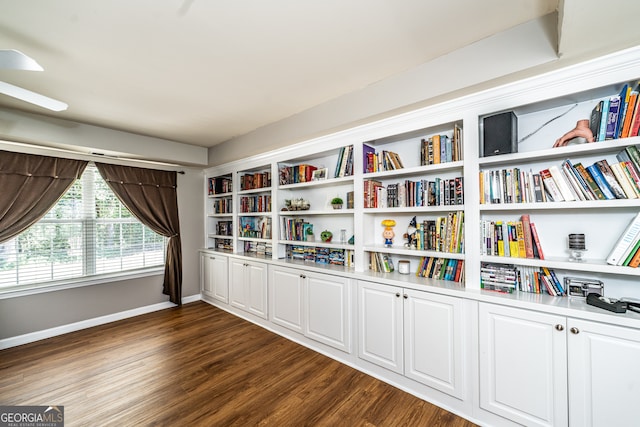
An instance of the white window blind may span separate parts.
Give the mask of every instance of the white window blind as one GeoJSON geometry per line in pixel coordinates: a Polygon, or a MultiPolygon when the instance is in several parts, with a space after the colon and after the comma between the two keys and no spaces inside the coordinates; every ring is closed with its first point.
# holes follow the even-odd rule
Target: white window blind
{"type": "Polygon", "coordinates": [[[28,285],[61,281],[68,279],[95,276],[164,265],[167,240],[138,221],[121,203],[102,178],[94,165],[89,163],[82,176],[41,220],[13,239],[0,245],[0,290],[28,285]]]}

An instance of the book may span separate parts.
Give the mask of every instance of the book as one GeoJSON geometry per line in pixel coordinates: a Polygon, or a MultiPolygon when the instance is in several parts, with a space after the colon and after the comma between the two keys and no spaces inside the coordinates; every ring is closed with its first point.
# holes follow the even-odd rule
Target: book
{"type": "Polygon", "coordinates": [[[625,266],[629,266],[630,263],[633,258],[640,249],[640,233],[636,238],[634,244],[630,246],[632,248],[631,249],[628,253],[625,259],[621,264],[621,265],[625,266]]]}
{"type": "Polygon", "coordinates": [[[598,134],[596,141],[604,141],[606,138],[606,133],[609,108],[610,101],[608,97],[602,101],[602,108],[601,121],[598,134]]]}
{"type": "Polygon", "coordinates": [[[637,198],[638,196],[631,182],[622,168],[621,163],[611,163],[610,167],[627,198],[631,199],[633,198],[637,198]]]}
{"type": "Polygon", "coordinates": [[[363,156],[363,173],[370,173],[375,171],[374,166],[375,162],[373,160],[373,156],[375,153],[375,148],[371,146],[366,144],[362,144],[363,156]]]}
{"type": "Polygon", "coordinates": [[[596,141],[598,140],[599,131],[602,118],[602,110],[604,102],[600,100],[593,109],[590,116],[589,125],[591,131],[594,136],[596,141]]]}
{"type": "Polygon", "coordinates": [[[601,200],[605,200],[606,198],[597,184],[591,175],[581,163],[574,164],[574,168],[578,174],[582,177],[589,187],[591,191],[597,199],[601,200]]]}
{"type": "Polygon", "coordinates": [[[525,258],[534,258],[534,244],[533,237],[531,232],[531,228],[530,215],[528,214],[522,214],[520,220],[522,224],[524,241],[525,253],[525,258]]]}
{"type": "Polygon", "coordinates": [[[625,112],[624,121],[622,126],[622,130],[620,136],[622,138],[626,138],[630,136],[631,126],[633,119],[635,112],[636,114],[639,93],[638,90],[633,90],[630,94],[627,107],[625,112]]]}
{"type": "Polygon", "coordinates": [[[597,161],[596,164],[602,173],[610,188],[616,199],[623,199],[627,198],[620,183],[617,180],[606,159],[602,159],[604,160],[597,161]]]}
{"type": "Polygon", "coordinates": [[[532,238],[536,247],[539,259],[543,260],[545,259],[538,233],[537,234],[537,229],[534,223],[530,221],[530,225],[532,238]]]}
{"type": "Polygon", "coordinates": [[[564,198],[556,182],[553,178],[551,174],[549,169],[544,169],[539,172],[543,183],[543,185],[546,190],[551,197],[553,202],[557,202],[564,201],[564,198]]]}
{"type": "Polygon", "coordinates": [[[622,89],[618,96],[620,100],[619,110],[616,122],[616,126],[614,135],[614,139],[621,138],[622,127],[624,119],[628,105],[631,88],[628,84],[625,84],[622,89]]]}
{"type": "Polygon", "coordinates": [[[616,95],[609,99],[609,108],[607,118],[606,129],[605,140],[615,139],[617,135],[618,116],[621,102],[620,95],[616,95]]]}
{"type": "Polygon", "coordinates": [[[607,181],[598,167],[595,163],[586,168],[589,173],[606,199],[609,200],[616,198],[611,189],[607,181]]]}
{"type": "Polygon", "coordinates": [[[606,262],[611,265],[617,265],[624,260],[623,256],[625,253],[633,243],[637,235],[640,234],[640,211],[632,220],[619,238],[606,259],[606,262]]]}
{"type": "Polygon", "coordinates": [[[590,200],[591,194],[588,187],[585,184],[584,188],[581,182],[578,178],[577,173],[574,169],[572,164],[570,160],[566,159],[562,164],[561,170],[564,174],[571,187],[576,198],[580,200],[590,200]]]}
{"type": "Polygon", "coordinates": [[[577,199],[573,191],[571,190],[570,185],[565,178],[564,174],[560,170],[556,165],[553,165],[548,168],[549,171],[561,193],[564,200],[567,201],[573,201],[577,199]]]}

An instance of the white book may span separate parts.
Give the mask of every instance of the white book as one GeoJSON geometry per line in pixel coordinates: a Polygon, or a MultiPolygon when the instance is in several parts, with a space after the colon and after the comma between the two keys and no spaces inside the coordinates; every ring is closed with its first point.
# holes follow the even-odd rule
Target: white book
{"type": "Polygon", "coordinates": [[[572,201],[577,200],[571,188],[564,175],[556,165],[553,165],[548,168],[562,195],[565,201],[572,201]]]}
{"type": "Polygon", "coordinates": [[[620,237],[612,250],[606,260],[607,263],[611,265],[619,265],[625,260],[626,256],[631,249],[631,247],[640,233],[640,211],[630,223],[620,237]]]}

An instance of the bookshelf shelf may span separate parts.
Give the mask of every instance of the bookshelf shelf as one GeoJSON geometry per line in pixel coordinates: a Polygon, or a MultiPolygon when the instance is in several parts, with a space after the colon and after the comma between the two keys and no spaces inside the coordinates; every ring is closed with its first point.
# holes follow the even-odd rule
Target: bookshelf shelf
{"type": "Polygon", "coordinates": [[[333,209],[331,210],[310,210],[288,211],[280,211],[278,214],[281,216],[309,216],[328,215],[339,216],[344,215],[351,216],[355,213],[354,209],[333,209]]]}
{"type": "Polygon", "coordinates": [[[482,204],[478,207],[481,212],[500,211],[534,211],[557,210],[591,209],[595,210],[602,209],[612,209],[640,208],[640,199],[616,199],[614,200],[580,201],[560,202],[515,203],[495,204],[482,204]]]}
{"type": "Polygon", "coordinates": [[[365,245],[363,248],[364,251],[371,252],[385,253],[413,257],[434,257],[458,259],[465,259],[465,255],[461,253],[441,252],[437,251],[423,250],[412,249],[401,247],[388,247],[381,245],[365,245]]]}
{"type": "Polygon", "coordinates": [[[351,175],[346,177],[334,178],[330,178],[307,182],[303,182],[291,184],[280,185],[279,188],[280,190],[295,189],[299,189],[313,187],[329,187],[341,184],[345,184],[352,183],[354,178],[351,175]]]}
{"type": "Polygon", "coordinates": [[[260,193],[270,193],[271,191],[271,187],[265,187],[263,188],[259,188],[246,190],[242,190],[238,191],[238,195],[246,195],[260,193]]]}
{"type": "Polygon", "coordinates": [[[456,161],[454,162],[444,163],[429,165],[410,167],[400,169],[365,173],[364,176],[365,179],[396,177],[410,177],[441,173],[451,171],[462,171],[463,167],[463,161],[456,161]]]}
{"type": "Polygon", "coordinates": [[[583,262],[574,262],[568,261],[568,257],[560,258],[561,257],[545,258],[544,260],[536,259],[517,258],[493,256],[481,256],[480,261],[498,264],[512,264],[535,267],[545,267],[573,272],[582,272],[609,274],[628,276],[640,276],[640,269],[631,268],[622,266],[615,266],[607,264],[605,260],[587,259],[583,262]]]}

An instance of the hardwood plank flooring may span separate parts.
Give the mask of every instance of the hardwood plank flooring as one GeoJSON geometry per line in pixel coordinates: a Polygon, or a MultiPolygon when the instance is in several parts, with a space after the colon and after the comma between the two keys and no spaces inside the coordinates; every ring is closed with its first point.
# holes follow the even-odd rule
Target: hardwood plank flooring
{"type": "Polygon", "coordinates": [[[143,315],[0,351],[0,405],[65,405],[65,426],[443,426],[468,427],[474,424],[389,385],[203,302],[196,302],[183,306],[143,315]]]}

